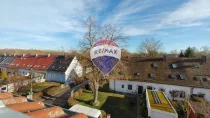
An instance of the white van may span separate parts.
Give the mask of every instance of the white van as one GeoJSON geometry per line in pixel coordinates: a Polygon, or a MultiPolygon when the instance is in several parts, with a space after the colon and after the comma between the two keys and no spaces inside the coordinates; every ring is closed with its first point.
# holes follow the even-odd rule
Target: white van
{"type": "Polygon", "coordinates": [[[83,113],[89,117],[90,118],[102,118],[102,115],[100,110],[88,107],[77,104],[73,106],[69,109],[69,110],[73,112],[79,113],[83,113]]]}

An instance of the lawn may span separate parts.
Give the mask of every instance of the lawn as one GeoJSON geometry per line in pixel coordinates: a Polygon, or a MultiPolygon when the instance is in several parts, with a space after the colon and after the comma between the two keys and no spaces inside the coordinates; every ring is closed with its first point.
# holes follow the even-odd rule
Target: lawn
{"type": "Polygon", "coordinates": [[[93,93],[92,93],[89,91],[84,91],[82,95],[78,98],[77,97],[77,102],[78,100],[79,104],[95,108],[102,110],[103,110],[107,113],[112,115],[110,116],[113,118],[136,118],[136,97],[130,97],[123,95],[114,93],[104,92],[99,92],[99,96],[98,100],[100,101],[100,105],[96,107],[93,107],[91,104],[91,103],[93,100],[93,93]]]}
{"type": "Polygon", "coordinates": [[[40,82],[42,83],[37,83],[33,84],[33,91],[36,92],[42,91],[43,89],[48,88],[52,86],[56,86],[61,85],[59,83],[51,82],[40,82]]]}

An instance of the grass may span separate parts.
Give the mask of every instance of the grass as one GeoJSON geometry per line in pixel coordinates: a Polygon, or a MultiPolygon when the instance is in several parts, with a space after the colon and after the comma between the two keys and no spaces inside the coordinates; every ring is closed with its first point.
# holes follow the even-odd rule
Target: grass
{"type": "Polygon", "coordinates": [[[77,99],[78,103],[82,105],[95,108],[102,110],[103,110],[107,113],[112,115],[110,116],[113,118],[136,118],[136,97],[130,97],[123,95],[114,93],[104,92],[99,92],[98,100],[100,101],[100,105],[95,107],[91,105],[91,103],[93,100],[93,93],[89,91],[84,91],[82,95],[78,98],[77,99]]]}
{"type": "Polygon", "coordinates": [[[42,91],[43,89],[48,88],[52,86],[56,86],[61,85],[59,83],[51,82],[43,82],[41,83],[37,83],[33,84],[33,91],[36,92],[42,91]]]}

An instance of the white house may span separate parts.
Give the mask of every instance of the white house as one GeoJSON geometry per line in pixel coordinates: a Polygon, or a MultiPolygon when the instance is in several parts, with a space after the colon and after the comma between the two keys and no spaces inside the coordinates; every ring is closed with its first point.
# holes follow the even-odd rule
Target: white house
{"type": "Polygon", "coordinates": [[[64,83],[68,83],[69,82],[73,79],[77,77],[81,77],[83,73],[83,69],[76,57],[57,57],[47,70],[46,73],[46,78],[45,76],[46,81],[52,81],[64,83]]]}

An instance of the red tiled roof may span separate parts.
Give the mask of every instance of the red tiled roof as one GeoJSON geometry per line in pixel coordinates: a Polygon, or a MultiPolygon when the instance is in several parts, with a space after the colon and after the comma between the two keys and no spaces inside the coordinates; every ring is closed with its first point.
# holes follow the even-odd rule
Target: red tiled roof
{"type": "Polygon", "coordinates": [[[52,63],[56,57],[57,56],[51,55],[49,57],[46,55],[38,55],[37,57],[34,55],[26,55],[24,56],[17,56],[17,58],[11,62],[8,66],[8,68],[17,69],[29,69],[33,68],[33,70],[42,71],[44,71],[48,69],[48,68],[52,63]]]}
{"type": "Polygon", "coordinates": [[[32,118],[56,118],[89,118],[86,115],[82,114],[69,113],[65,113],[63,109],[62,108],[57,106],[53,107],[47,108],[43,102],[27,102],[29,101],[25,98],[27,97],[12,97],[14,96],[10,93],[0,93],[0,101],[2,101],[6,107],[15,111],[22,113],[31,117],[32,118]]]}

